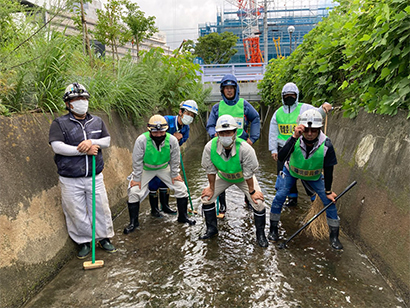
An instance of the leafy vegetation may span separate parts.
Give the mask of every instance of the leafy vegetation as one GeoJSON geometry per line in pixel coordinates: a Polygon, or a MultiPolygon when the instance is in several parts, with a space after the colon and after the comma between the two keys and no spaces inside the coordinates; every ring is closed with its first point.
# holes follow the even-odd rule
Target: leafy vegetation
{"type": "Polygon", "coordinates": [[[9,22],[0,25],[3,29],[0,39],[0,115],[7,115],[24,112],[57,112],[64,111],[63,95],[65,87],[70,83],[76,81],[82,83],[90,93],[90,110],[104,110],[109,116],[112,110],[117,110],[123,119],[132,119],[135,123],[144,115],[171,109],[177,110],[182,100],[195,99],[202,110],[208,91],[204,90],[196,73],[200,66],[193,64],[194,56],[189,52],[176,52],[171,56],[165,55],[162,49],[156,48],[141,53],[141,59],[137,64],[129,54],[121,59],[109,57],[99,58],[93,54],[92,62],[84,52],[82,33],[70,37],[55,31],[48,25],[44,27],[41,10],[25,14],[26,18],[16,19],[16,12],[24,12],[25,7],[10,0],[0,0],[0,4],[8,13],[3,18],[9,22]]]}
{"type": "Polygon", "coordinates": [[[302,44],[287,59],[275,59],[270,61],[267,72],[263,80],[259,85],[263,99],[267,103],[280,102],[281,89],[286,82],[292,81],[297,84],[304,96],[304,101],[319,105],[325,101],[341,104],[346,116],[355,117],[361,108],[371,113],[395,115],[399,109],[410,110],[410,6],[408,0],[341,0],[339,5],[315,28],[305,36],[302,44]]]}
{"type": "Polygon", "coordinates": [[[236,54],[237,50],[234,48],[238,39],[237,36],[230,32],[223,32],[220,34],[215,32],[198,38],[198,41],[195,46],[195,50],[194,54],[199,57],[202,58],[205,64],[223,64],[228,63],[232,56],[236,54]]]}

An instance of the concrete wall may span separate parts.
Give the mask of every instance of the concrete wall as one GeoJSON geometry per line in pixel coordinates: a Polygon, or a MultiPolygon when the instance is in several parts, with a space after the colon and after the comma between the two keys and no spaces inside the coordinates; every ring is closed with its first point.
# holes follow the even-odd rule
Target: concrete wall
{"type": "Polygon", "coordinates": [[[373,262],[390,284],[397,290],[409,306],[410,304],[410,121],[406,119],[407,113],[401,112],[393,117],[362,113],[354,119],[342,118],[342,112],[335,112],[329,119],[327,133],[334,145],[338,158],[338,164],[335,169],[335,178],[333,188],[336,193],[340,192],[355,179],[358,183],[354,188],[338,201],[338,207],[340,211],[342,231],[350,236],[361,249],[373,262]]]}
{"type": "MultiPolygon", "coordinates": [[[[53,153],[48,143],[48,134],[52,117],[40,114],[31,114],[12,117],[0,117],[0,228],[1,232],[0,249],[0,307],[18,307],[35,293],[56,274],[66,261],[75,256],[77,249],[67,234],[64,216],[61,207],[61,197],[56,166],[53,160],[53,153]]],[[[111,122],[104,114],[99,114],[107,125],[112,138],[110,148],[103,151],[105,161],[104,178],[112,212],[114,218],[126,205],[126,177],[131,173],[131,154],[136,137],[145,130],[145,126],[137,130],[130,125],[124,125],[116,114],[112,114],[111,122]]],[[[193,128],[190,139],[194,140],[197,134],[202,133],[202,124],[198,124],[198,129],[193,128]]]]}

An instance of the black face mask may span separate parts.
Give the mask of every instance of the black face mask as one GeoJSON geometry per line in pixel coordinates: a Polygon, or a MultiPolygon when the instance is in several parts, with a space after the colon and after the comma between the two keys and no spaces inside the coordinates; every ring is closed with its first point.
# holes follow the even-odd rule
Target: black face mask
{"type": "Polygon", "coordinates": [[[293,96],[289,96],[283,99],[283,100],[285,104],[285,105],[290,106],[291,106],[296,102],[296,98],[292,97],[293,96]]]}
{"type": "Polygon", "coordinates": [[[154,141],[158,148],[159,148],[160,144],[163,142],[166,137],[166,135],[156,137],[151,134],[150,135],[151,139],[154,140],[154,141]]]}

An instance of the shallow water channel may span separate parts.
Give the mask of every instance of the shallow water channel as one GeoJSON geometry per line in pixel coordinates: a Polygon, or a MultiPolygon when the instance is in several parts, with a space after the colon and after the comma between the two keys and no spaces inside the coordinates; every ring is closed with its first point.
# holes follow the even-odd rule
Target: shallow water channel
{"type": "MultiPolygon", "coordinates": [[[[345,249],[340,252],[332,250],[327,240],[317,241],[300,234],[291,241],[288,249],[280,249],[271,242],[267,249],[260,248],[255,241],[255,230],[252,212],[245,207],[243,194],[237,189],[232,187],[227,190],[227,211],[225,219],[218,221],[219,235],[205,242],[197,239],[205,229],[204,219],[201,215],[200,200],[201,189],[207,184],[207,179],[200,165],[200,159],[205,141],[199,138],[184,154],[184,162],[193,203],[199,214],[195,216],[197,223],[193,228],[176,222],[176,216],[167,215],[162,218],[151,217],[147,198],[142,204],[139,229],[127,236],[121,233],[128,220],[127,210],[114,220],[116,234],[113,241],[119,251],[111,255],[96,248],[96,260],[104,260],[105,264],[103,268],[86,271],[82,269],[83,260],[72,259],[62,270],[26,307],[267,307],[405,307],[404,303],[397,297],[368,259],[345,235],[340,236],[345,249]]],[[[263,136],[255,146],[261,164],[257,176],[268,204],[273,200],[276,166],[267,150],[267,139],[263,136]]],[[[302,219],[308,208],[308,198],[301,192],[298,207],[283,209],[280,232],[287,238],[300,228],[302,219]]],[[[171,207],[176,208],[175,200],[171,198],[171,207]]],[[[266,233],[270,229],[267,222],[266,233]]]]}

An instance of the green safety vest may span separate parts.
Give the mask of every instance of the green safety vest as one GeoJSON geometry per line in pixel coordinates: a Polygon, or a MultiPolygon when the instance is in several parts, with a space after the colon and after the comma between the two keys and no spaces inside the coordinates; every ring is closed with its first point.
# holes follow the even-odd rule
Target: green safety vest
{"type": "Polygon", "coordinates": [[[226,114],[230,115],[234,118],[238,125],[237,134],[238,137],[242,135],[244,128],[244,99],[240,98],[236,104],[232,106],[226,104],[224,100],[219,101],[218,116],[219,117],[226,114]]]}
{"type": "Polygon", "coordinates": [[[246,141],[237,137],[235,143],[236,150],[236,154],[230,157],[228,161],[223,160],[223,159],[217,152],[217,143],[218,137],[212,138],[211,153],[211,160],[212,162],[218,170],[218,175],[223,179],[228,182],[232,183],[236,183],[244,181],[242,167],[240,162],[239,151],[241,143],[246,141]]]}
{"type": "Polygon", "coordinates": [[[295,110],[290,113],[285,113],[283,109],[283,105],[276,113],[276,119],[278,127],[279,135],[278,134],[278,139],[285,140],[285,141],[289,139],[289,137],[293,135],[295,128],[297,125],[297,119],[300,113],[301,105],[302,107],[303,103],[298,103],[297,108],[296,106],[295,110]]]}
{"type": "Polygon", "coordinates": [[[156,170],[163,169],[167,167],[170,160],[170,144],[169,140],[170,138],[170,134],[166,133],[165,143],[163,147],[162,147],[160,152],[157,148],[153,143],[152,139],[150,136],[150,132],[146,132],[142,134],[146,136],[147,141],[143,161],[143,170],[156,170]]]}
{"type": "Polygon", "coordinates": [[[293,152],[290,157],[289,164],[289,171],[292,176],[304,180],[315,181],[319,179],[323,168],[324,158],[324,146],[325,142],[322,143],[313,154],[312,156],[306,159],[303,154],[300,145],[300,139],[298,139],[294,147],[295,147],[293,152]]]}

